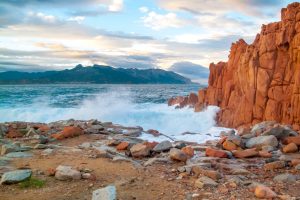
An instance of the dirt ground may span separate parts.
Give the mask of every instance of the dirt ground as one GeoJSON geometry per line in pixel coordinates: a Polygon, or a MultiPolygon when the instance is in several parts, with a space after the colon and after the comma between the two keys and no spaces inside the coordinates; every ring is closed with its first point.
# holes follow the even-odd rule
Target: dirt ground
{"type": "MultiPolygon", "coordinates": [[[[84,149],[80,152],[68,152],[64,153],[60,152],[45,156],[40,155],[42,150],[33,150],[34,157],[26,159],[16,159],[10,164],[17,168],[29,168],[33,170],[33,177],[46,181],[44,187],[36,189],[32,188],[26,189],[22,189],[18,184],[14,185],[4,185],[0,186],[0,200],[90,200],[94,190],[113,184],[116,186],[118,200],[152,200],[217,199],[223,200],[224,199],[236,200],[256,199],[253,192],[247,186],[234,184],[226,182],[220,183],[217,187],[198,189],[194,186],[194,182],[198,177],[189,174],[183,175],[183,178],[178,178],[180,174],[176,169],[185,164],[175,162],[171,164],[155,164],[151,166],[138,168],[134,166],[131,162],[119,161],[115,162],[108,158],[91,158],[92,151],[88,149],[84,149]],[[84,180],[62,181],[57,180],[52,176],[47,176],[46,173],[49,168],[55,169],[58,165],[69,165],[79,169],[88,169],[92,170],[93,179],[84,180]],[[188,197],[188,194],[198,194],[194,197],[188,197]]],[[[261,183],[269,183],[269,187],[282,196],[277,199],[284,199],[289,200],[289,198],[284,198],[284,194],[288,194],[296,199],[300,199],[300,181],[289,184],[276,184],[272,182],[273,177],[280,173],[288,172],[299,176],[299,172],[292,170],[294,169],[271,172],[264,172],[260,167],[250,167],[246,168],[255,176],[246,176],[251,181],[255,181],[261,183]]],[[[93,142],[101,136],[85,135],[78,137],[64,140],[60,142],[63,146],[73,147],[86,142],[93,142]]],[[[251,158],[244,161],[251,163],[251,158]]]]}

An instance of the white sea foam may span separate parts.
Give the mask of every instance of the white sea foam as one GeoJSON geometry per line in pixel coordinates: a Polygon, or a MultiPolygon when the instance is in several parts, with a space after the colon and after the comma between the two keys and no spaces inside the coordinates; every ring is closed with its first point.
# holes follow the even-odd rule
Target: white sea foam
{"type": "MultiPolygon", "coordinates": [[[[0,108],[0,121],[21,121],[44,122],[49,122],[71,118],[81,120],[97,119],[101,121],[111,121],[122,125],[133,126],[142,126],[145,130],[150,129],[155,129],[178,140],[202,142],[217,137],[222,128],[216,128],[215,118],[219,108],[214,106],[210,106],[202,112],[197,113],[193,112],[193,109],[186,108],[182,109],[174,109],[174,107],[169,107],[165,104],[145,103],[133,103],[130,93],[124,92],[119,93],[103,93],[84,100],[77,107],[67,108],[61,108],[48,105],[49,99],[45,98],[36,99],[33,103],[27,106],[11,108],[0,108]],[[181,135],[185,132],[192,132],[198,134],[193,134],[181,135]]],[[[159,141],[167,139],[164,137],[155,138],[145,133],[142,138],[159,141]]]]}

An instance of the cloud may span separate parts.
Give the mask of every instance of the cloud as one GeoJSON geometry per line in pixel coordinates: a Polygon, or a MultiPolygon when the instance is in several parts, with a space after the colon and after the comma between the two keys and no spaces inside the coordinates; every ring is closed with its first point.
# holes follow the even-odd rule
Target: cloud
{"type": "Polygon", "coordinates": [[[177,0],[168,1],[164,0],[157,0],[160,6],[166,9],[171,10],[179,10],[188,11],[193,14],[214,13],[219,13],[238,12],[246,15],[257,16],[257,15],[262,16],[266,16],[267,12],[269,14],[266,8],[275,7],[282,7],[285,2],[281,0],[253,0],[249,1],[233,0],[217,0],[213,1],[201,0],[191,0],[187,1],[177,0]]]}
{"type": "Polygon", "coordinates": [[[155,30],[159,30],[167,28],[177,28],[181,27],[185,25],[185,21],[181,19],[179,19],[175,13],[159,14],[153,11],[146,13],[146,16],[145,16],[141,18],[145,26],[151,28],[155,30]]]}
{"type": "Polygon", "coordinates": [[[146,7],[141,7],[140,6],[139,11],[143,13],[146,13],[150,10],[146,7]]]}
{"type": "Polygon", "coordinates": [[[185,61],[183,62],[178,62],[173,64],[168,70],[170,70],[180,74],[191,79],[191,80],[203,83],[204,82],[208,83],[207,82],[209,75],[209,69],[200,65],[195,64],[195,63],[185,61]]]}
{"type": "Polygon", "coordinates": [[[74,21],[78,23],[79,24],[81,24],[85,19],[85,17],[83,16],[74,16],[76,17],[72,17],[68,18],[68,21],[74,21]]]}
{"type": "Polygon", "coordinates": [[[118,12],[122,10],[123,8],[123,0],[112,0],[112,3],[108,6],[108,10],[112,12],[118,12]]]}

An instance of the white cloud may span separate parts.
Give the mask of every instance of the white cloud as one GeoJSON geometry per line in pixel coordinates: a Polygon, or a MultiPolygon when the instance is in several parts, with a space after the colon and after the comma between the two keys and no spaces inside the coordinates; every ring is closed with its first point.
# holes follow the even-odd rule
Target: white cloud
{"type": "Polygon", "coordinates": [[[159,14],[153,11],[149,12],[148,11],[147,15],[141,18],[145,26],[151,28],[155,30],[159,30],[167,28],[177,28],[181,27],[185,25],[185,21],[181,19],[179,19],[177,15],[174,13],[168,13],[164,15],[163,14],[159,14]]]}
{"type": "Polygon", "coordinates": [[[40,12],[29,12],[29,16],[32,17],[34,17],[44,22],[49,23],[56,23],[57,19],[56,17],[52,15],[48,15],[44,13],[40,12]]]}
{"type": "Polygon", "coordinates": [[[78,23],[79,24],[81,24],[85,19],[85,17],[83,16],[74,16],[76,17],[72,17],[68,18],[68,21],[74,21],[78,23]]]}
{"type": "Polygon", "coordinates": [[[140,6],[139,11],[143,13],[146,13],[150,10],[146,7],[141,7],[140,6]]]}
{"type": "Polygon", "coordinates": [[[123,8],[123,4],[124,4],[123,0],[112,0],[112,3],[108,6],[108,10],[112,12],[118,12],[122,10],[123,8]]]}

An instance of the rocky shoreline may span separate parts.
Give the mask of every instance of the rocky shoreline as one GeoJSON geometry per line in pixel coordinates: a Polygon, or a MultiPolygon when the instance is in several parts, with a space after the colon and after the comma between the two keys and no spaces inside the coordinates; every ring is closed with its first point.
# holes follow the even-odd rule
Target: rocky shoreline
{"type": "Polygon", "coordinates": [[[270,121],[262,122],[250,128],[242,128],[220,133],[220,138],[203,144],[166,140],[159,143],[151,141],[142,140],[139,136],[143,134],[160,135],[159,131],[153,130],[143,131],[142,127],[126,127],[110,123],[105,123],[94,120],[87,121],[67,120],[47,124],[39,123],[12,122],[0,124],[0,143],[1,147],[0,170],[1,179],[0,194],[1,199],[11,199],[13,194],[15,199],[30,199],[30,193],[37,195],[37,191],[42,190],[39,199],[107,199],[175,199],[227,199],[253,199],[257,198],[272,199],[299,199],[300,191],[296,188],[300,187],[300,155],[299,151],[300,141],[299,133],[295,131],[289,126],[270,121]],[[133,173],[139,173],[136,177],[120,185],[117,181],[109,178],[107,184],[96,184],[101,180],[109,176],[107,167],[101,172],[97,171],[103,162],[115,169],[112,173],[116,173],[119,180],[127,176],[118,170],[126,165],[133,173]],[[64,194],[54,193],[52,198],[43,195],[43,193],[52,192],[57,184],[69,185],[76,184],[81,188],[81,184],[88,185],[84,198],[80,197],[76,194],[64,194]],[[37,177],[47,184],[41,188],[27,188],[25,194],[17,185],[35,180],[37,177]],[[157,184],[162,184],[160,188],[155,184],[136,185],[129,189],[122,188],[137,182],[151,181],[157,181],[157,184]],[[138,195],[152,188],[150,193],[142,198],[138,195]],[[136,188],[129,198],[126,192],[136,188]],[[164,191],[157,195],[156,190],[164,191]],[[163,185],[168,183],[168,189],[163,185]],[[80,162],[79,166],[73,162],[80,162]],[[83,163],[88,166],[82,167],[83,163]]]}

